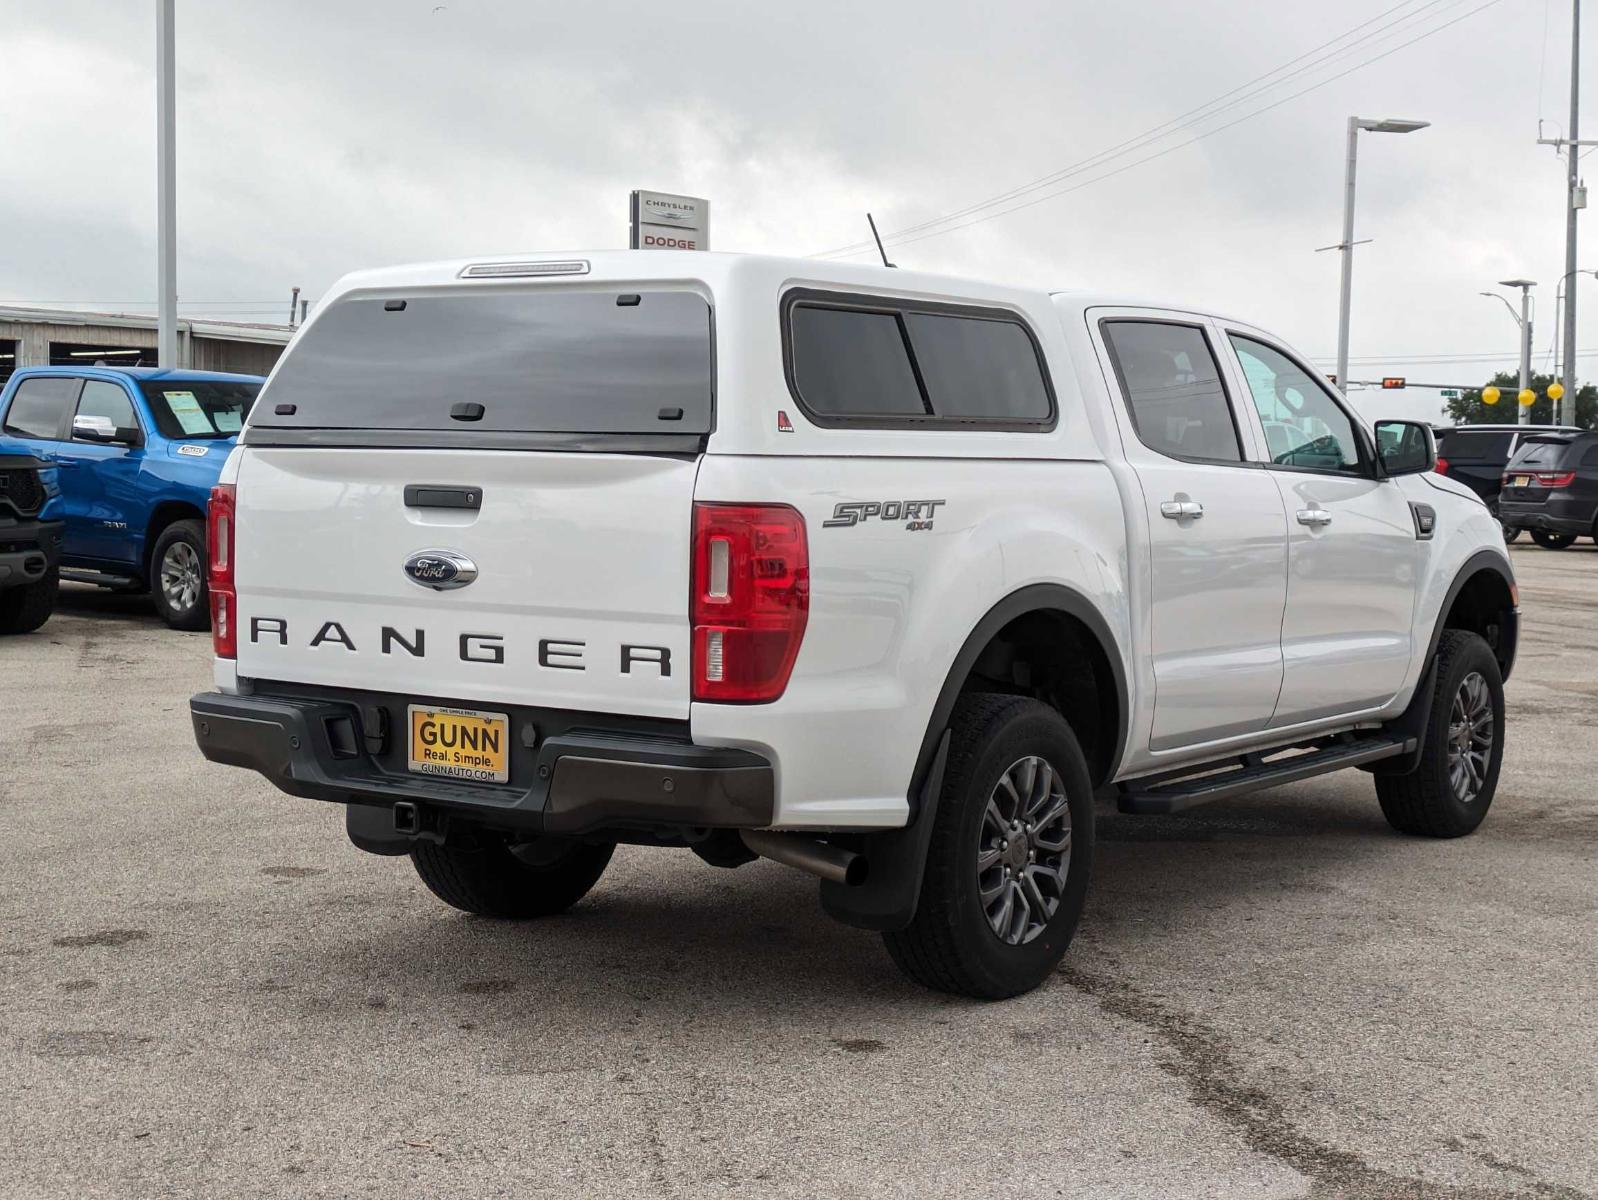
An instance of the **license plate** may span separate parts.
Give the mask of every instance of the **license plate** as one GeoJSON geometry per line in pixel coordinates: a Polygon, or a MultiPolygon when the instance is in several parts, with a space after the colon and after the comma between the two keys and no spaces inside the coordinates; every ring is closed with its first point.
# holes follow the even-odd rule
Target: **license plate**
{"type": "Polygon", "coordinates": [[[409,770],[416,773],[459,778],[482,782],[508,782],[509,724],[506,714],[411,704],[408,708],[409,726],[409,770]]]}
{"type": "Polygon", "coordinates": [[[1512,478],[1511,485],[1515,487],[1525,487],[1530,486],[1531,481],[1531,477],[1526,475],[1517,475],[1512,478]]]}

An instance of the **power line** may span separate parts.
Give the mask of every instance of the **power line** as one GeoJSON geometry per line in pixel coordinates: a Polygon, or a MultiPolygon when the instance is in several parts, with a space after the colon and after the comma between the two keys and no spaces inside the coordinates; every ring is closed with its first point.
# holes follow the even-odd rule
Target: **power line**
{"type": "MultiPolygon", "coordinates": [[[[934,229],[908,238],[902,232],[888,235],[886,242],[896,247],[938,236],[1014,213],[1105,180],[1208,138],[1345,77],[1432,36],[1500,2],[1500,0],[1487,0],[1468,11],[1335,74],[1196,136],[1069,187],[1048,192],[1036,198],[941,229],[934,229]]],[[[847,257],[860,251],[840,250],[821,255],[847,257]]]]}
{"type": "MultiPolygon", "coordinates": [[[[1263,87],[1256,86],[1349,37],[1366,27],[1412,4],[1416,0],[1401,0],[1401,2],[1286,62],[1179,115],[1093,155],[1012,189],[946,214],[894,231],[893,236],[905,236],[985,209],[1037,190],[1159,140],[1179,127],[1207,119],[1267,91],[1285,81],[1278,80],[1263,87]]],[[[1355,48],[1359,44],[1415,17],[1444,0],[1428,0],[1422,7],[1313,63],[1306,70],[1355,48]]],[[[823,257],[870,248],[871,243],[859,242],[817,255],[823,257]]]]}

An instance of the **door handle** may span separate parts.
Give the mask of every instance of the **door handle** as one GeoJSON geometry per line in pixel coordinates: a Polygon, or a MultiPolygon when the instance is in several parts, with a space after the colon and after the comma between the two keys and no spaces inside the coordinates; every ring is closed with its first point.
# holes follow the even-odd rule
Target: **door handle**
{"type": "Polygon", "coordinates": [[[1201,518],[1204,514],[1203,506],[1198,502],[1189,500],[1185,501],[1169,500],[1161,502],[1160,507],[1161,515],[1166,518],[1176,520],[1201,518]]]}
{"type": "Polygon", "coordinates": [[[1302,525],[1310,527],[1323,527],[1330,524],[1332,520],[1332,514],[1328,511],[1317,507],[1297,510],[1296,520],[1302,525]]]}

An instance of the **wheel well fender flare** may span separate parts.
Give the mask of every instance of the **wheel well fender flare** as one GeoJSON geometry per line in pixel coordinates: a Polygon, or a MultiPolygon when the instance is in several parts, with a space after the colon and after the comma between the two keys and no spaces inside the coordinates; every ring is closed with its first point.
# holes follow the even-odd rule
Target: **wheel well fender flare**
{"type": "Polygon", "coordinates": [[[1085,595],[1061,584],[1032,584],[1011,593],[993,606],[976,624],[956,655],[936,700],[917,758],[909,789],[912,812],[964,684],[984,648],[1004,627],[1028,613],[1055,611],[1079,621],[1095,639],[1110,668],[1116,703],[1116,723],[1113,746],[1107,757],[1107,778],[1113,778],[1124,750],[1130,717],[1130,689],[1119,645],[1106,619],[1085,595]]]}
{"type": "Polygon", "coordinates": [[[203,523],[207,517],[205,511],[186,500],[169,499],[158,502],[152,509],[146,526],[141,555],[147,579],[154,574],[154,558],[155,546],[161,535],[170,525],[182,520],[198,520],[203,523]]]}
{"type": "Polygon", "coordinates": [[[868,859],[869,873],[863,886],[850,887],[824,880],[819,887],[823,910],[847,925],[879,931],[901,930],[913,920],[921,888],[930,834],[939,798],[950,739],[948,727],[956,701],[981,652],[999,631],[1016,619],[1034,612],[1057,612],[1078,620],[1098,642],[1098,648],[1108,661],[1116,691],[1116,742],[1109,757],[1108,776],[1112,778],[1124,749],[1130,714],[1130,695],[1120,650],[1107,621],[1084,595],[1058,584],[1036,584],[1022,588],[999,601],[978,621],[953,661],[933,708],[909,787],[910,819],[905,827],[857,835],[848,842],[868,859]]]}
{"type": "MultiPolygon", "coordinates": [[[[1423,671],[1432,661],[1453,607],[1459,596],[1474,579],[1485,572],[1498,576],[1512,600],[1511,613],[1515,612],[1512,599],[1517,595],[1512,569],[1503,556],[1491,550],[1483,549],[1469,556],[1457,571],[1441,603],[1423,660],[1423,671]]],[[[1518,620],[1512,618],[1502,630],[1499,657],[1502,676],[1507,681],[1513,666],[1518,638],[1518,620]]]]}

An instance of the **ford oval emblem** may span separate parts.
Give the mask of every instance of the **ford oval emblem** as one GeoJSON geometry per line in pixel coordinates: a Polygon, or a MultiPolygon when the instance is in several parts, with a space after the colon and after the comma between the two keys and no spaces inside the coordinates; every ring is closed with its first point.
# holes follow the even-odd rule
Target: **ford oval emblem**
{"type": "Polygon", "coordinates": [[[436,590],[451,590],[466,586],[477,578],[478,572],[475,562],[458,552],[441,549],[430,549],[413,553],[403,564],[404,574],[417,584],[436,590]]]}

